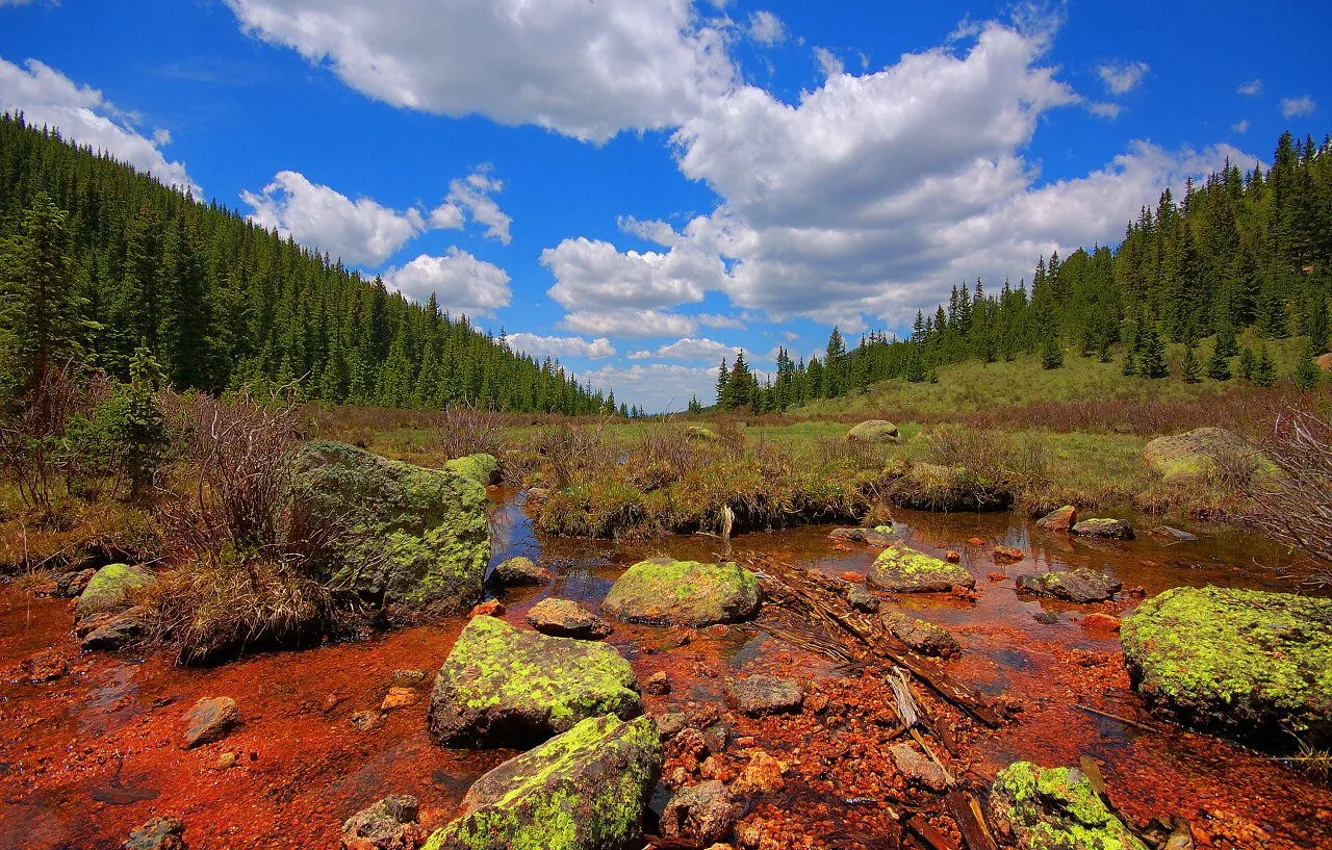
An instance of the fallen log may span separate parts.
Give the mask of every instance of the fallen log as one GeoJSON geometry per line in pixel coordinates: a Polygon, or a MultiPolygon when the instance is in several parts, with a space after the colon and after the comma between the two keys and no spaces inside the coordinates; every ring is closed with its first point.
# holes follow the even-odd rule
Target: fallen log
{"type": "Polygon", "coordinates": [[[978,802],[971,794],[961,791],[952,791],[947,798],[948,809],[957,823],[966,845],[971,850],[998,850],[998,846],[986,823],[978,802]]]}
{"type": "Polygon", "coordinates": [[[906,821],[906,826],[911,833],[931,850],[958,850],[957,845],[948,837],[919,817],[913,817],[906,821]]]}

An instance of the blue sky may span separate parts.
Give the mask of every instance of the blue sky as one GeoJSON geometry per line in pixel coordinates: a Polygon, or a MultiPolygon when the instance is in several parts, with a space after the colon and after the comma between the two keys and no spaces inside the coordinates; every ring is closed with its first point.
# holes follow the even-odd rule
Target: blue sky
{"type": "Polygon", "coordinates": [[[1268,157],[1282,129],[1322,138],[1331,127],[1332,79],[1321,66],[1332,27],[1332,5],[1275,1],[1261,10],[1231,2],[1004,4],[675,0],[153,0],[146,2],[0,0],[0,109],[16,110],[294,235],[418,298],[430,293],[537,355],[550,354],[626,401],[654,410],[682,407],[693,392],[707,402],[718,361],[739,348],[762,370],[780,343],[801,357],[821,349],[834,322],[853,340],[863,329],[901,330],[961,280],[996,285],[1028,276],[1039,254],[1117,240],[1141,204],[1232,157],[1246,166],[1268,157]]]}

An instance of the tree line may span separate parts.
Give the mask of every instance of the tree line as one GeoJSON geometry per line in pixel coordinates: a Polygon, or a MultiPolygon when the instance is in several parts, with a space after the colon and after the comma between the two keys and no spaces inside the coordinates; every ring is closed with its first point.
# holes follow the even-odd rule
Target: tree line
{"type": "Polygon", "coordinates": [[[938,366],[974,359],[991,362],[1038,354],[1045,368],[1060,368],[1067,351],[1108,362],[1119,359],[1124,374],[1159,380],[1172,374],[1164,352],[1167,341],[1184,345],[1184,355],[1176,370],[1184,381],[1247,379],[1268,387],[1278,381],[1275,366],[1262,340],[1305,337],[1305,347],[1291,378],[1306,389],[1317,384],[1320,374],[1312,359],[1327,348],[1329,337],[1329,300],[1332,296],[1332,135],[1320,144],[1285,133],[1278,140],[1270,169],[1256,163],[1247,173],[1230,161],[1198,186],[1190,179],[1180,200],[1167,188],[1153,207],[1143,206],[1116,250],[1100,245],[1038,260],[1030,285],[1005,281],[996,294],[981,282],[954,287],[948,301],[930,314],[918,312],[909,339],[873,331],[849,351],[839,330],[834,327],[823,358],[794,361],[785,349],[779,349],[775,376],[760,385],[741,356],[732,366],[723,360],[717,387],[717,406],[722,409],[782,410],[814,400],[864,392],[876,381],[895,378],[916,382],[935,380],[938,366]],[[1245,331],[1257,344],[1241,347],[1237,339],[1245,331]],[[1207,352],[1198,345],[1211,338],[1207,352]]]}
{"type": "Polygon", "coordinates": [[[421,305],[327,256],[301,246],[215,202],[205,204],[106,154],[66,142],[56,130],[26,125],[22,115],[0,115],[0,377],[0,396],[18,397],[38,383],[45,372],[74,358],[124,381],[138,349],[147,349],[175,388],[222,392],[245,386],[258,392],[295,383],[300,398],[388,407],[437,408],[457,404],[500,410],[587,414],[604,410],[608,400],[548,358],[541,362],[516,352],[463,316],[441,311],[434,295],[421,305]]]}

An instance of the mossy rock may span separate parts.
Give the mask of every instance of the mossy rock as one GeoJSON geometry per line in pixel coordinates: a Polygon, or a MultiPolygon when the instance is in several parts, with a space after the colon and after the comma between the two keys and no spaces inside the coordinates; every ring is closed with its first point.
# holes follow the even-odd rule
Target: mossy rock
{"type": "Polygon", "coordinates": [[[1086,568],[1079,568],[1071,570],[1049,571],[1044,573],[1020,575],[1016,582],[1018,591],[1082,604],[1107,601],[1122,589],[1122,583],[1098,570],[1086,568]]]}
{"type": "Polygon", "coordinates": [[[1021,850],[1146,850],[1146,846],[1110,811],[1096,793],[1087,777],[1076,769],[1064,767],[1044,769],[1027,762],[1016,762],[1001,771],[992,784],[990,802],[991,819],[1000,833],[1011,838],[1021,850]]]}
{"type": "Polygon", "coordinates": [[[643,712],[633,669],[613,646],[576,639],[551,637],[516,629],[496,617],[480,616],[472,619],[459,637],[436,678],[429,708],[429,730],[437,742],[447,746],[489,746],[520,747],[536,743],[568,730],[585,718],[611,714],[628,720],[643,712]]]}
{"type": "Polygon", "coordinates": [[[716,442],[719,438],[718,433],[704,426],[692,425],[686,428],[686,436],[689,440],[701,442],[716,442]]]}
{"type": "Polygon", "coordinates": [[[95,573],[75,603],[75,616],[80,619],[103,613],[117,612],[128,609],[132,603],[132,591],[149,586],[156,580],[153,572],[142,566],[114,563],[103,567],[95,573]]]}
{"type": "Polygon", "coordinates": [[[604,612],[626,621],[656,624],[668,624],[698,627],[746,619],[754,615],[759,606],[759,591],[757,579],[753,573],[734,563],[705,564],[698,562],[658,558],[640,562],[630,567],[613,585],[602,605],[604,612]]]}
{"type": "Polygon", "coordinates": [[[1153,710],[1195,727],[1250,738],[1279,741],[1286,729],[1314,747],[1332,746],[1332,600],[1269,592],[1207,587],[1171,589],[1143,603],[1122,625],[1121,636],[1130,676],[1153,710]]]}
{"type": "Polygon", "coordinates": [[[1180,434],[1154,439],[1144,447],[1143,456],[1147,464],[1162,475],[1165,481],[1172,483],[1186,483],[1210,478],[1237,464],[1249,475],[1259,467],[1260,456],[1242,437],[1226,429],[1214,427],[1204,427],[1180,434]]]}
{"type": "Polygon", "coordinates": [[[990,482],[960,466],[947,466],[928,463],[915,463],[890,486],[888,497],[895,506],[939,512],[1005,510],[1013,501],[1013,492],[1000,482],[990,482]]]}
{"type": "Polygon", "coordinates": [[[896,425],[886,420],[875,419],[861,422],[850,429],[847,435],[848,440],[859,442],[889,442],[896,443],[899,439],[899,431],[896,425]]]}
{"type": "Polygon", "coordinates": [[[445,463],[445,468],[485,486],[497,485],[500,480],[500,461],[492,455],[484,453],[478,453],[450,460],[445,463]]]}
{"type": "Polygon", "coordinates": [[[360,541],[321,565],[317,578],[342,592],[351,592],[378,603],[406,603],[453,611],[464,610],[479,601],[490,553],[485,488],[474,479],[450,469],[434,470],[386,459],[342,443],[313,442],[301,447],[292,488],[294,504],[311,512],[315,520],[350,521],[360,541]]]}
{"type": "Polygon", "coordinates": [[[423,850],[616,850],[641,844],[642,817],[663,762],[662,743],[654,723],[645,716],[626,722],[613,717],[588,718],[540,746],[500,765],[476,781],[463,800],[460,817],[431,836],[423,850]]]}
{"type": "Polygon", "coordinates": [[[957,586],[971,588],[975,587],[975,579],[964,567],[925,554],[904,546],[894,546],[883,551],[871,566],[866,579],[869,586],[885,591],[899,593],[922,592],[946,592],[957,586]]]}

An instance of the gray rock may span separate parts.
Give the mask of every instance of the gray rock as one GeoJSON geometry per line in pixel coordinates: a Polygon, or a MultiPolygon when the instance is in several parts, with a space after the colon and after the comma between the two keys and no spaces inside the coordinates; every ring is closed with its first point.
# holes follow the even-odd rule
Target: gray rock
{"type": "Polygon", "coordinates": [[[1131,540],[1135,538],[1133,530],[1129,524],[1123,520],[1104,518],[1094,518],[1080,521],[1073,525],[1072,533],[1082,536],[1122,540],[1131,540]]]}
{"type": "Polygon", "coordinates": [[[922,619],[912,617],[900,612],[888,612],[881,616],[890,633],[915,651],[927,656],[950,657],[961,654],[962,648],[951,633],[939,626],[922,619]]]}
{"type": "Polygon", "coordinates": [[[704,730],[702,734],[704,744],[709,754],[718,755],[725,752],[730,741],[732,733],[731,728],[724,723],[716,723],[704,730]]]}
{"type": "Polygon", "coordinates": [[[221,740],[242,723],[242,717],[236,702],[227,696],[214,698],[203,698],[196,702],[186,716],[187,726],[183,740],[184,749],[189,749],[221,740]]]}
{"type": "Polygon", "coordinates": [[[85,650],[106,651],[120,649],[138,640],[144,633],[142,618],[145,610],[139,606],[118,614],[111,615],[104,621],[100,622],[92,629],[83,635],[81,645],[85,650]]]}
{"type": "Polygon", "coordinates": [[[829,534],[829,538],[837,540],[846,540],[864,543],[881,548],[892,545],[900,540],[893,526],[887,525],[873,528],[837,528],[829,534]]]}
{"type": "Polygon", "coordinates": [[[1072,505],[1066,505],[1044,516],[1036,522],[1037,526],[1047,530],[1065,533],[1070,532],[1076,523],[1077,509],[1072,505]]]}
{"type": "Polygon", "coordinates": [[[848,583],[845,593],[848,604],[855,610],[866,613],[873,613],[879,610],[880,600],[864,586],[857,583],[848,583]]]}
{"type": "Polygon", "coordinates": [[[342,828],[342,850],[414,850],[427,840],[427,831],[418,823],[419,803],[416,797],[408,795],[392,795],[384,798],[357,813],[345,821],[342,828]]]}
{"type": "Polygon", "coordinates": [[[761,715],[797,711],[803,703],[803,690],[796,680],[763,674],[744,677],[730,681],[725,686],[726,699],[733,708],[749,715],[761,715]]]}
{"type": "Polygon", "coordinates": [[[534,586],[545,585],[555,577],[554,573],[550,570],[537,564],[527,557],[517,556],[505,560],[496,567],[493,574],[493,579],[506,586],[534,586]]]}
{"type": "Polygon", "coordinates": [[[89,568],[63,573],[55,578],[55,589],[52,595],[58,598],[73,598],[81,595],[98,570],[89,568]]]}
{"type": "Polygon", "coordinates": [[[554,598],[547,598],[537,603],[526,615],[526,621],[537,631],[548,636],[575,638],[589,640],[599,640],[609,636],[613,631],[611,624],[587,610],[574,601],[554,598]]]}
{"type": "Polygon", "coordinates": [[[185,825],[179,818],[165,816],[159,816],[151,819],[130,833],[128,840],[122,844],[122,850],[188,850],[188,846],[183,837],[185,825]]]}
{"type": "Polygon", "coordinates": [[[672,797],[663,810],[660,820],[662,835],[667,838],[683,839],[699,847],[705,847],[721,841],[728,837],[734,828],[740,813],[740,807],[722,782],[714,780],[680,789],[672,797]]]}
{"type": "Polygon", "coordinates": [[[899,439],[899,430],[896,425],[886,420],[874,419],[864,421],[851,428],[847,435],[848,440],[855,442],[881,442],[896,443],[899,439]]]}
{"type": "Polygon", "coordinates": [[[1109,600],[1122,588],[1122,583],[1100,572],[1084,568],[1074,570],[1022,575],[1017,578],[1017,589],[1022,592],[1084,604],[1109,600]]]}
{"type": "Polygon", "coordinates": [[[1165,525],[1160,525],[1150,530],[1148,534],[1158,538],[1176,542],[1191,542],[1199,539],[1197,536],[1179,529],[1165,525]]]}
{"type": "Polygon", "coordinates": [[[115,563],[99,569],[91,578],[75,604],[75,616],[79,619],[102,613],[112,613],[124,610],[131,606],[131,597],[134,591],[147,587],[155,581],[155,575],[144,566],[115,563]]]}
{"type": "Polygon", "coordinates": [[[911,744],[901,743],[889,748],[889,753],[898,771],[910,780],[914,780],[932,791],[940,792],[946,790],[949,786],[948,778],[941,768],[918,751],[911,744]]]}
{"type": "Polygon", "coordinates": [[[663,739],[673,738],[685,728],[688,722],[687,716],[682,712],[667,712],[652,716],[660,734],[663,739]]]}

